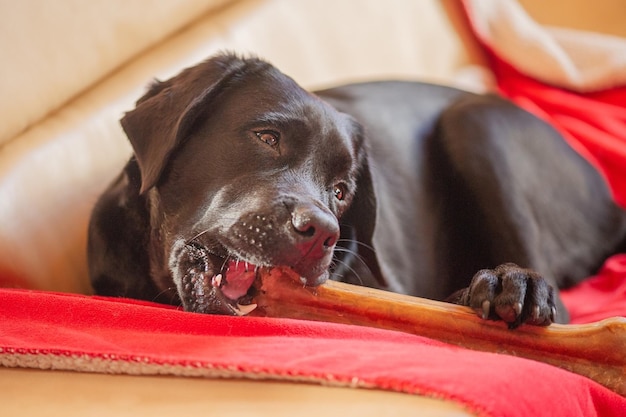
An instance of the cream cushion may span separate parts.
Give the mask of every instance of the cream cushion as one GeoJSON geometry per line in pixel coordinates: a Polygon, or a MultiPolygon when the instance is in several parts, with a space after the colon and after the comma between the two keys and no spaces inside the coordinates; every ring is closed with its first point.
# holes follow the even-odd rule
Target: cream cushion
{"type": "Polygon", "coordinates": [[[0,126],[0,143],[8,140],[109,74],[138,53],[166,38],[207,11],[215,8],[228,0],[90,0],[67,0],[57,1],[35,0],[16,1],[4,0],[0,2],[0,50],[3,58],[0,81],[0,113],[4,119],[0,126]]]}

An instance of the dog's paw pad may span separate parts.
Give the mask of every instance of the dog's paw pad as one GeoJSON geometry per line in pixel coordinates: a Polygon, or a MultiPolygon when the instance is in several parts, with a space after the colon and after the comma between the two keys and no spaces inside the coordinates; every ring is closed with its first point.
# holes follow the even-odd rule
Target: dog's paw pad
{"type": "Polygon", "coordinates": [[[546,280],[534,271],[520,267],[514,264],[508,263],[499,266],[492,270],[482,270],[475,274],[469,286],[457,300],[459,304],[466,305],[474,309],[479,317],[484,319],[501,320],[508,324],[510,328],[515,328],[524,323],[543,326],[548,325],[555,321],[556,315],[556,309],[553,290],[546,280]]]}
{"type": "Polygon", "coordinates": [[[522,303],[518,302],[516,303],[501,305],[496,306],[495,311],[498,316],[504,321],[508,323],[515,322],[522,312],[522,303]]]}

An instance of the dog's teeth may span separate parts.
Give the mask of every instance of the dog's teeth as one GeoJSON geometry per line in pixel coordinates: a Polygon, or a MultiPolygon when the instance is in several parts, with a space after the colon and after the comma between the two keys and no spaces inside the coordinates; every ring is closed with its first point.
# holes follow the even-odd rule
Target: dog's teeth
{"type": "Polygon", "coordinates": [[[235,310],[236,314],[240,316],[244,316],[256,309],[257,305],[258,304],[253,304],[245,305],[237,304],[235,308],[235,310]]]}
{"type": "Polygon", "coordinates": [[[214,278],[211,279],[211,283],[213,287],[220,287],[222,282],[223,277],[222,274],[218,274],[212,277],[214,278]]]}

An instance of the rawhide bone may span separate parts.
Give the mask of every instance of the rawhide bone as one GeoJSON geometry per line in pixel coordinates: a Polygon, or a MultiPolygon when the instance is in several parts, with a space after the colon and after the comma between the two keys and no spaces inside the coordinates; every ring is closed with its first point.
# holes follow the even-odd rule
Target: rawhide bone
{"type": "Polygon", "coordinates": [[[504,323],[482,320],[470,308],[332,281],[318,287],[305,287],[290,270],[274,268],[261,270],[254,286],[256,293],[251,301],[258,306],[250,315],[259,316],[304,319],[365,326],[400,331],[427,337],[471,349],[512,355],[544,362],[590,378],[626,397],[626,318],[613,318],[586,325],[562,325],[554,324],[547,327],[525,325],[510,331],[504,323]]]}

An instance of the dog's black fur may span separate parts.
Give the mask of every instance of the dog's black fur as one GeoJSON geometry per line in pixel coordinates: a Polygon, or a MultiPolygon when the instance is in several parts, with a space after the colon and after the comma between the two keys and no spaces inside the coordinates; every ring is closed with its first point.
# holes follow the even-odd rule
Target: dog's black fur
{"type": "Polygon", "coordinates": [[[522,323],[545,325],[552,322],[557,309],[560,322],[568,321],[557,290],[576,283],[592,272],[625,242],[626,222],[600,175],[545,123],[503,99],[423,83],[383,82],[350,85],[310,94],[265,61],[222,54],[185,71],[166,82],[156,82],[121,121],[135,152],[122,173],[98,201],[90,222],[88,255],[92,282],[96,293],[182,304],[188,311],[235,314],[245,301],[249,276],[256,266],[286,266],[296,271],[307,285],[317,285],[330,278],[436,299],[446,299],[475,308],[481,317],[505,320],[512,328],[522,323]]]}

